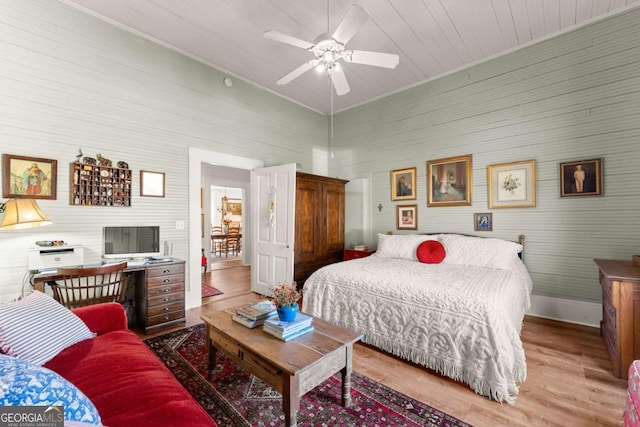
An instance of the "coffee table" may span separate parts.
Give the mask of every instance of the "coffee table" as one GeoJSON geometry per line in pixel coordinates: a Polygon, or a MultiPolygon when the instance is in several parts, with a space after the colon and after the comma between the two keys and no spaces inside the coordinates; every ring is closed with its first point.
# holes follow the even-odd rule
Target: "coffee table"
{"type": "Polygon", "coordinates": [[[209,344],[209,361],[208,374],[210,378],[214,375],[217,351],[221,351],[239,365],[275,389],[282,395],[286,426],[296,426],[301,397],[336,373],[341,371],[342,389],[341,403],[345,408],[351,405],[350,381],[352,369],[353,344],[361,339],[360,335],[348,329],[337,326],[318,318],[313,319],[314,330],[289,341],[285,342],[263,331],[261,326],[251,329],[231,320],[235,308],[220,310],[205,306],[201,312],[201,317],[207,326],[207,340],[209,344]]]}

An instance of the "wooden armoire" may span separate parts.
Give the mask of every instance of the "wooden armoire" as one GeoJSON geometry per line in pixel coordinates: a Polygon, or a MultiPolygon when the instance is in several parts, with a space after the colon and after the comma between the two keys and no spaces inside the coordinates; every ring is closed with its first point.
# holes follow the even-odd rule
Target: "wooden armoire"
{"type": "Polygon", "coordinates": [[[341,261],[344,247],[345,184],[349,181],[298,172],[296,176],[295,238],[294,257],[294,279],[300,287],[313,272],[322,266],[341,261]]]}

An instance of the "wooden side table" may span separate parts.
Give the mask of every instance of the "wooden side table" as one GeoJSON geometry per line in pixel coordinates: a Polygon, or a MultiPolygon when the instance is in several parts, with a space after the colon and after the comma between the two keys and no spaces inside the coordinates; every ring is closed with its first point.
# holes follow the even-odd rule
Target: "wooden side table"
{"type": "Polygon", "coordinates": [[[633,360],[640,359],[640,268],[631,261],[594,259],[599,269],[599,281],[602,287],[603,319],[601,323],[601,333],[610,358],[612,362],[614,376],[624,379],[628,379],[628,370],[633,360]]]}
{"type": "Polygon", "coordinates": [[[344,249],[343,256],[343,260],[346,261],[354,259],[367,257],[376,252],[374,251],[376,250],[362,250],[348,249],[344,249]]]}

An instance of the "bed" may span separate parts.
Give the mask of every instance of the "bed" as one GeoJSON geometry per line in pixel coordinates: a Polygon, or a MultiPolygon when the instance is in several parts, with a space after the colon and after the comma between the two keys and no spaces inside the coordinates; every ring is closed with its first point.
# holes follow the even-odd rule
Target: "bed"
{"type": "Polygon", "coordinates": [[[364,342],[385,351],[424,366],[455,380],[464,382],[479,394],[494,400],[514,403],[519,384],[526,379],[525,355],[520,336],[524,315],[530,309],[531,278],[520,257],[523,248],[521,244],[504,240],[453,234],[415,235],[378,235],[378,251],[371,256],[325,266],[312,274],[304,284],[303,312],[362,333],[364,342]]]}

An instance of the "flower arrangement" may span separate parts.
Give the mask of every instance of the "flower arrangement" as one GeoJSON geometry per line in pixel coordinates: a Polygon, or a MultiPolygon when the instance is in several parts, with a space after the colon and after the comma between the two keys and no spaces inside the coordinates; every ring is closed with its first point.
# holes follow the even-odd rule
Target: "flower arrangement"
{"type": "Polygon", "coordinates": [[[228,200],[227,196],[223,196],[221,200],[221,205],[222,206],[217,209],[221,214],[222,220],[221,218],[222,225],[227,226],[232,222],[231,214],[228,210],[228,200]]]}
{"type": "Polygon", "coordinates": [[[284,283],[274,289],[273,294],[273,299],[276,306],[279,307],[293,306],[297,305],[298,300],[302,297],[303,291],[297,289],[297,282],[293,281],[292,284],[284,283]]]}
{"type": "Polygon", "coordinates": [[[516,189],[522,185],[519,181],[519,177],[515,177],[511,174],[509,174],[504,180],[502,184],[502,188],[506,191],[507,191],[513,194],[514,190],[516,189]]]}

